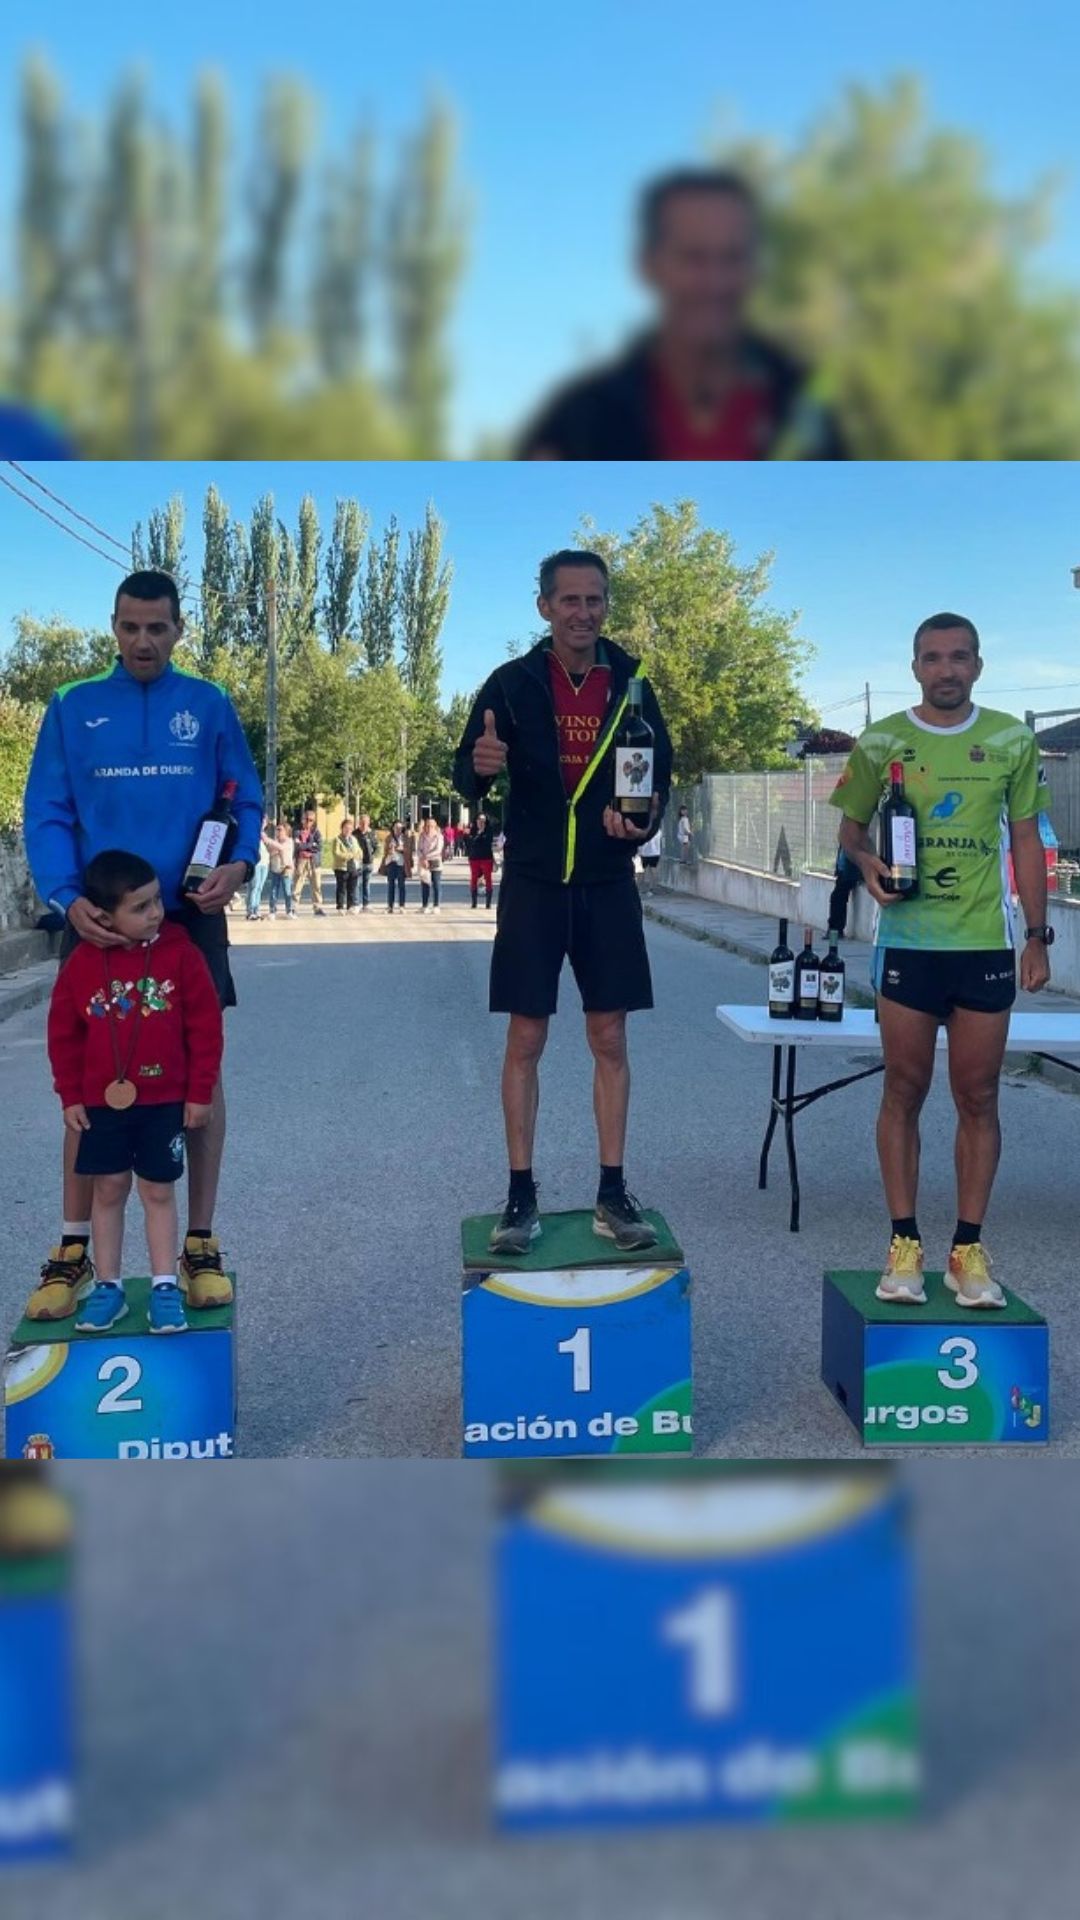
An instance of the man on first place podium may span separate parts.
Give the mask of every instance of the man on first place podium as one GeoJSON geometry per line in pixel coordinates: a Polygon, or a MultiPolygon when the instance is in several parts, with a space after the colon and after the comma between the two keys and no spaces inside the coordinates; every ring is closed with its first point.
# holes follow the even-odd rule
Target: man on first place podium
{"type": "Polygon", "coordinates": [[[653,691],[643,678],[643,715],[655,735],[651,820],[639,830],[614,809],[614,736],[638,662],[601,633],[608,608],[608,568],[597,554],[562,550],[541,563],[537,607],[552,631],[527,653],[495,670],[477,696],[455,760],[454,784],[466,799],[481,802],[500,775],[509,775],[505,851],[491,969],[490,1010],[510,1015],[501,1089],[510,1167],[509,1200],[490,1241],[492,1252],[523,1254],[541,1231],[531,1160],[539,1096],[539,1069],[564,959],[569,958],[582,996],[588,1042],[595,1062],[594,1096],[601,1164],[593,1230],[629,1252],[650,1247],[657,1236],[624,1183],[623,1160],[630,1097],[625,1015],[654,1005],[641,906],[633,871],[634,850],[658,830],[671,784],[672,746],[653,691]]]}

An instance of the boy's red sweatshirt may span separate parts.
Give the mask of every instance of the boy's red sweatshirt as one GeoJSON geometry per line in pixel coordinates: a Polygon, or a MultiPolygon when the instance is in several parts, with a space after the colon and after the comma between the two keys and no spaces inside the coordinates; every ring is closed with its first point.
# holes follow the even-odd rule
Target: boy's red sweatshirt
{"type": "Polygon", "coordinates": [[[223,1022],[216,992],[206,961],[184,928],[166,920],[151,946],[102,949],[80,942],[61,968],[51,998],[48,1021],[48,1052],[61,1105],[104,1106],[105,1087],[118,1076],[114,1044],[143,1105],[178,1101],[209,1105],[223,1054],[223,1022]]]}

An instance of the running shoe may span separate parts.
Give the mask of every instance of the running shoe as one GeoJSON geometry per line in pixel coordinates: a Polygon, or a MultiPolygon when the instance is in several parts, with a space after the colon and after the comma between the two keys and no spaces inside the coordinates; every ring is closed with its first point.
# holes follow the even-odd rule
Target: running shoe
{"type": "Polygon", "coordinates": [[[924,1282],[922,1242],[905,1236],[894,1235],[890,1242],[886,1266],[875,1290],[877,1298],[891,1304],[925,1304],[927,1298],[924,1282]]]}
{"type": "Polygon", "coordinates": [[[84,1246],[75,1245],[67,1248],[59,1247],[52,1249],[40,1272],[40,1280],[30,1297],[26,1310],[26,1317],[31,1320],[52,1321],[63,1319],[75,1312],[81,1295],[95,1280],[94,1268],[84,1246]]]}
{"type": "Polygon", "coordinates": [[[957,1305],[967,1308],[1002,1308],[1007,1304],[1003,1288],[991,1277],[989,1256],[980,1242],[951,1247],[944,1285],[956,1296],[957,1305]]]}
{"type": "Polygon", "coordinates": [[[223,1269],[218,1240],[214,1237],[203,1238],[187,1234],[178,1267],[178,1282],[189,1307],[195,1310],[209,1310],[229,1305],[233,1298],[232,1283],[223,1269]]]}
{"type": "Polygon", "coordinates": [[[527,1252],[532,1241],[539,1237],[542,1230],[535,1191],[530,1197],[511,1195],[498,1224],[489,1237],[489,1250],[494,1253],[522,1255],[527,1252]]]}
{"type": "Polygon", "coordinates": [[[189,1328],[185,1315],[183,1296],[178,1284],[162,1284],[151,1285],[148,1307],[149,1331],[153,1334],[181,1333],[189,1328]]]}
{"type": "Polygon", "coordinates": [[[127,1315],[128,1305],[122,1286],[112,1282],[98,1282],[79,1307],[75,1325],[76,1331],[105,1332],[127,1315]]]}
{"type": "Polygon", "coordinates": [[[594,1211],[593,1230],[598,1236],[612,1239],[622,1251],[644,1250],[655,1245],[658,1237],[656,1231],[646,1218],[639,1202],[624,1186],[619,1192],[604,1194],[598,1197],[594,1211]]]}

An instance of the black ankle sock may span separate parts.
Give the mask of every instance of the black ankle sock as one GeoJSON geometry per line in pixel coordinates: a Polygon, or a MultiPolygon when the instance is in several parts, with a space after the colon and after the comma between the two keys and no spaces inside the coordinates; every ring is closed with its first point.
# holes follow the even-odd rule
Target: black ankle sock
{"type": "Polygon", "coordinates": [[[952,1245],[971,1245],[979,1242],[981,1238],[981,1223],[975,1223],[958,1219],[956,1225],[952,1241],[952,1245]]]}
{"type": "Polygon", "coordinates": [[[66,1234],[61,1237],[61,1248],[65,1249],[75,1246],[79,1246],[85,1251],[89,1242],[89,1235],[78,1233],[80,1234],[66,1234]]]}
{"type": "Polygon", "coordinates": [[[509,1197],[513,1199],[517,1198],[526,1199],[535,1198],[536,1188],[531,1166],[525,1169],[511,1169],[509,1181],[509,1197]]]}
{"type": "Polygon", "coordinates": [[[892,1234],[896,1236],[912,1239],[921,1243],[921,1236],[919,1232],[917,1222],[914,1216],[892,1219],[892,1234]]]}
{"type": "Polygon", "coordinates": [[[189,1226],[186,1237],[203,1239],[210,1238],[212,1234],[211,1227],[189,1226]]]}
{"type": "Polygon", "coordinates": [[[599,1195],[619,1193],[624,1189],[624,1171],[622,1165],[609,1166],[602,1163],[600,1168],[599,1195]]]}

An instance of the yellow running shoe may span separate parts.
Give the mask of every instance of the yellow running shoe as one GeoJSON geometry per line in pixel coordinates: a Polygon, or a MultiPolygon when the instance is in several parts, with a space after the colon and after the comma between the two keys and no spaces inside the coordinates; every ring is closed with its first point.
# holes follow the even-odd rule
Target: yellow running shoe
{"type": "Polygon", "coordinates": [[[95,1281],[94,1269],[85,1249],[75,1245],[66,1248],[60,1247],[53,1248],[41,1269],[40,1280],[31,1295],[26,1308],[26,1316],[29,1320],[57,1321],[74,1314],[83,1295],[95,1281]]]}
{"type": "Polygon", "coordinates": [[[957,1305],[968,1308],[1002,1308],[1007,1304],[1003,1288],[991,1277],[989,1255],[980,1242],[952,1247],[945,1276],[945,1286],[956,1295],[957,1305]]]}
{"type": "Polygon", "coordinates": [[[924,1285],[922,1245],[920,1241],[901,1235],[894,1235],[890,1243],[886,1267],[875,1290],[876,1297],[890,1304],[925,1304],[927,1298],[924,1285]]]}
{"type": "Polygon", "coordinates": [[[179,1284],[189,1307],[195,1310],[206,1310],[223,1307],[233,1302],[233,1289],[229,1277],[223,1270],[218,1240],[214,1237],[198,1237],[188,1233],[178,1265],[179,1284]]]}
{"type": "Polygon", "coordinates": [[[70,1543],[72,1527],[71,1513],[67,1500],[43,1478],[44,1468],[0,1465],[0,1557],[17,1557],[60,1551],[70,1543]]]}

